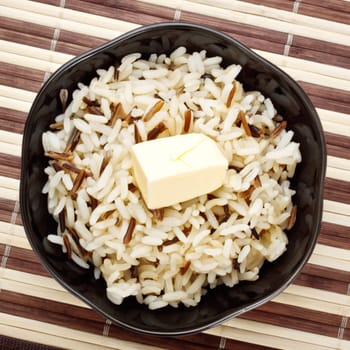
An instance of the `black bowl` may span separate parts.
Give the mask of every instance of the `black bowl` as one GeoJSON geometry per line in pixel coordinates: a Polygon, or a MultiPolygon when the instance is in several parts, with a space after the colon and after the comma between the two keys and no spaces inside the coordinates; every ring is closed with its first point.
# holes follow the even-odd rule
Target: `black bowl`
{"type": "Polygon", "coordinates": [[[198,332],[259,306],[275,297],[291,283],[310,257],[318,236],[322,213],[322,200],[326,161],[325,141],[320,121],[315,110],[310,101],[298,84],[281,70],[232,38],[218,31],[197,25],[182,23],[161,23],[139,28],[123,35],[66,63],[51,76],[39,92],[29,113],[24,132],[22,155],[22,167],[20,193],[21,212],[24,227],[31,245],[43,264],[55,279],[71,292],[114,323],[132,330],[148,334],[174,336],[198,332]],[[208,292],[198,306],[190,308],[181,307],[174,309],[169,307],[151,312],[145,305],[141,305],[131,298],[119,306],[113,304],[106,298],[104,281],[93,279],[91,270],[83,271],[65,258],[49,245],[45,237],[50,233],[56,232],[56,224],[47,211],[47,197],[40,192],[47,179],[43,171],[49,161],[44,157],[41,139],[42,134],[60,111],[59,90],[65,88],[71,92],[75,90],[79,81],[87,83],[95,76],[96,69],[114,64],[127,54],[133,52],[141,52],[146,58],[152,53],[164,53],[168,54],[179,46],[185,46],[190,51],[207,50],[207,56],[220,55],[223,59],[223,64],[239,63],[243,68],[238,78],[243,83],[246,90],[258,90],[271,99],[279,113],[285,117],[288,123],[288,127],[295,132],[295,140],[301,144],[302,162],[298,166],[292,185],[297,191],[293,201],[299,207],[295,225],[289,233],[289,244],[286,253],[273,263],[265,263],[261,271],[259,280],[251,283],[242,283],[232,288],[221,286],[208,292]]]}

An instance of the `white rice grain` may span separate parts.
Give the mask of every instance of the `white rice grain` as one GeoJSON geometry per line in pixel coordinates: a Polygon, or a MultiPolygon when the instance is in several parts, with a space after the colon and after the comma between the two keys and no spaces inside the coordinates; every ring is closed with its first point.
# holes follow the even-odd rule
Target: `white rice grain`
{"type": "Polygon", "coordinates": [[[237,261],[239,264],[243,262],[247,257],[249,253],[251,248],[250,249],[250,245],[245,245],[242,249],[237,259],[237,261]]]}
{"type": "Polygon", "coordinates": [[[90,268],[90,265],[84,260],[76,254],[73,252],[72,251],[71,257],[74,262],[79,266],[83,268],[88,269],[90,268]]]}
{"type": "Polygon", "coordinates": [[[50,241],[52,243],[57,244],[63,246],[63,237],[58,235],[53,234],[49,234],[47,237],[48,241],[50,241]]]}
{"type": "Polygon", "coordinates": [[[73,121],[74,126],[80,131],[83,133],[87,134],[91,134],[91,126],[86,122],[81,119],[74,118],[73,121]]]}

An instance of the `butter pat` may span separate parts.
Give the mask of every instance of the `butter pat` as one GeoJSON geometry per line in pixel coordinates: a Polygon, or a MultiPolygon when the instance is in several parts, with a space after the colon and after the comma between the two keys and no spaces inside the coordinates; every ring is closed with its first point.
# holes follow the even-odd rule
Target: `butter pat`
{"type": "Polygon", "coordinates": [[[133,171],[135,180],[138,187],[148,208],[153,209],[169,206],[182,202],[213,191],[220,187],[223,183],[228,166],[228,162],[214,141],[205,135],[197,133],[178,135],[143,142],[133,145],[131,150],[133,171]]]}

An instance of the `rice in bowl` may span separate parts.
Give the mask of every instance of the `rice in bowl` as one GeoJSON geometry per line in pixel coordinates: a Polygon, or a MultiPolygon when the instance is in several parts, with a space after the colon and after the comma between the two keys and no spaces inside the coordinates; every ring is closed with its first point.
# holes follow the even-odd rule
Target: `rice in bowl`
{"type": "Polygon", "coordinates": [[[241,69],[240,65],[221,66],[221,57],[206,57],[206,51],[187,53],[185,47],[180,47],[168,56],[154,54],[145,60],[137,53],[125,56],[118,67],[97,70],[97,75],[88,86],[80,83],[64,113],[57,116],[51,130],[44,133],[42,138],[45,154],[51,158],[45,172],[49,176],[43,192],[48,194],[48,209],[58,223],[57,233],[47,236],[50,241],[61,245],[69,257],[82,267],[89,268],[89,263],[94,264],[96,279],[101,273],[106,282],[108,299],[119,305],[127,297],[132,296],[152,309],[179,305],[196,306],[207,289],[223,284],[231,287],[243,280],[254,281],[259,277],[259,270],[265,261],[274,261],[285,251],[288,243],[286,231],[292,227],[297,212],[292,200],[294,192],[289,182],[301,157],[298,143],[292,141],[293,131],[286,131],[286,122],[277,114],[271,101],[257,91],[244,91],[242,84],[236,79],[241,69]],[[150,210],[146,207],[133,178],[130,148],[135,143],[156,138],[193,132],[205,134],[215,141],[229,162],[224,184],[216,191],[170,207],[150,210]]]}

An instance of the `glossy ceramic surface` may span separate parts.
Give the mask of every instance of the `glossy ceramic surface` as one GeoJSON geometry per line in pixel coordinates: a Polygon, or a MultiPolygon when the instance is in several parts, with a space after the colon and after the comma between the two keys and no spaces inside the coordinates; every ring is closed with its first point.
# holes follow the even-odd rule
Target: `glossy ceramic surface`
{"type": "Polygon", "coordinates": [[[142,333],[161,335],[182,335],[200,331],[263,304],[277,295],[290,284],[309,258],[317,239],[322,215],[322,200],[326,161],[325,143],[321,124],[313,106],[308,98],[296,82],[276,67],[230,37],[211,29],[196,25],[181,23],[162,23],[140,28],[119,37],[98,48],[88,52],[68,62],[53,74],[44,85],[38,94],[29,113],[24,132],[22,155],[22,167],[20,193],[21,214],[25,230],[32,247],[48,271],[66,288],[114,323],[142,333]],[[46,196],[40,193],[46,179],[43,169],[47,166],[48,159],[44,157],[41,142],[41,135],[61,110],[59,99],[59,89],[66,88],[71,92],[75,90],[79,81],[87,83],[92,79],[97,68],[106,67],[119,61],[125,55],[132,52],[141,52],[146,58],[152,53],[169,53],[182,44],[190,51],[207,50],[208,56],[218,55],[224,58],[224,64],[238,63],[244,67],[238,78],[247,90],[259,90],[266,96],[270,97],[279,113],[287,119],[288,125],[295,133],[295,140],[300,142],[303,161],[298,167],[292,183],[297,192],[293,199],[298,206],[298,213],[296,223],[289,235],[290,242],[286,253],[274,263],[266,263],[262,269],[259,280],[252,283],[242,283],[232,288],[222,286],[208,292],[197,307],[173,309],[169,308],[153,311],[131,299],[118,306],[111,303],[105,296],[105,283],[101,280],[94,280],[92,270],[84,271],[73,264],[55,247],[48,243],[45,237],[50,233],[56,232],[56,224],[47,212],[46,196]]]}

